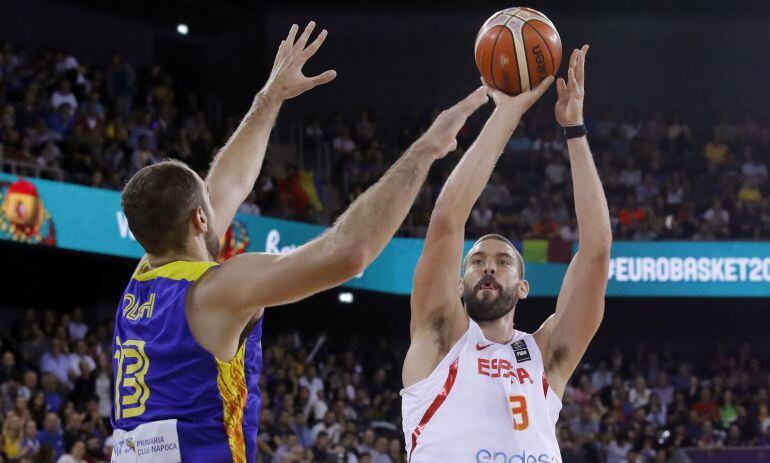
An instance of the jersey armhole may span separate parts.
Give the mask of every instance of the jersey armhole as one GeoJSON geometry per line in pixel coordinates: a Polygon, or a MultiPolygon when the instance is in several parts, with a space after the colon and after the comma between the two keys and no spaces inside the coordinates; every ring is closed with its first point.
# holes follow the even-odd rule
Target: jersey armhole
{"type": "Polygon", "coordinates": [[[450,366],[459,355],[459,351],[461,350],[462,343],[469,336],[470,330],[470,323],[469,326],[465,333],[460,337],[439,362],[429,375],[407,387],[401,388],[400,395],[403,396],[408,393],[418,389],[423,385],[429,382],[442,371],[450,366]]]}
{"type": "Polygon", "coordinates": [[[563,402],[562,399],[556,392],[553,388],[550,381],[547,376],[546,367],[546,360],[544,356],[543,351],[540,346],[534,333],[525,333],[521,332],[525,335],[521,337],[531,336],[532,341],[538,350],[539,357],[540,357],[543,368],[543,375],[546,385],[546,400],[548,397],[548,395],[552,395],[558,402],[559,407],[563,406],[563,402]]]}

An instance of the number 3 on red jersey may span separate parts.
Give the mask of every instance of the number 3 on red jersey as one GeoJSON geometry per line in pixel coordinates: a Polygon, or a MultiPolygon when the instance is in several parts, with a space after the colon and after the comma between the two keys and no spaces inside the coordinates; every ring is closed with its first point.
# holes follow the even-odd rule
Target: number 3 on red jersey
{"type": "Polygon", "coordinates": [[[511,395],[509,398],[509,403],[511,406],[511,410],[513,414],[513,426],[515,430],[523,430],[527,429],[529,422],[527,407],[526,397],[524,396],[511,395]]]}

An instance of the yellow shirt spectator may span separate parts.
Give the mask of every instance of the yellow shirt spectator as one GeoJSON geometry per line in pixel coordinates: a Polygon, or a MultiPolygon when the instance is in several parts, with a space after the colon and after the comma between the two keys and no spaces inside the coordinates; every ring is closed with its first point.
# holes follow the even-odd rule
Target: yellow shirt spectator
{"type": "Polygon", "coordinates": [[[747,202],[758,203],[762,200],[762,196],[760,190],[755,186],[747,186],[742,187],[739,191],[738,196],[738,200],[747,202]]]}
{"type": "Polygon", "coordinates": [[[729,149],[726,144],[718,141],[712,141],[707,144],[704,150],[705,155],[712,163],[719,164],[723,164],[726,160],[729,149]]]}
{"type": "Polygon", "coordinates": [[[5,434],[2,437],[2,449],[8,458],[14,459],[20,456],[22,448],[21,445],[21,437],[20,435],[14,438],[9,435],[5,434]]]}

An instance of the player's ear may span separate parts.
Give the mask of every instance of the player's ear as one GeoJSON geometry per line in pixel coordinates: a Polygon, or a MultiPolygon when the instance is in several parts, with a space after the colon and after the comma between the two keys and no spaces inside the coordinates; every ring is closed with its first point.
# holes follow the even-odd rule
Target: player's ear
{"type": "Polygon", "coordinates": [[[529,284],[527,280],[521,280],[519,283],[518,287],[517,292],[518,299],[524,299],[528,296],[529,290],[529,284]]]}
{"type": "Polygon", "coordinates": [[[207,232],[209,224],[208,219],[202,207],[197,207],[193,212],[193,216],[192,218],[194,227],[199,231],[204,233],[207,232]]]}

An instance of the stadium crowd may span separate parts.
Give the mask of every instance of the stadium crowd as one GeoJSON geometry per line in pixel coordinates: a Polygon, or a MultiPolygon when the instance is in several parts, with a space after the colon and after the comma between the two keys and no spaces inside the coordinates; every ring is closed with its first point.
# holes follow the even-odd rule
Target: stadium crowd
{"type": "MultiPolygon", "coordinates": [[[[557,431],[564,463],[678,463],[681,448],[721,449],[725,447],[770,446],[769,373],[767,360],[758,358],[748,343],[728,347],[719,343],[703,358],[681,359],[667,346],[654,351],[638,347],[631,353],[618,348],[581,364],[566,391],[557,431]]],[[[365,342],[355,336],[345,341],[328,337],[306,338],[296,332],[268,334],[264,341],[264,370],[261,379],[262,403],[257,461],[264,463],[402,463],[406,461],[400,423],[400,369],[406,341],[384,337],[365,342]]],[[[113,443],[109,419],[112,400],[111,322],[88,324],[81,308],[65,313],[30,309],[2,330],[0,337],[0,463],[92,463],[109,461],[113,443]]]]}
{"type": "MultiPolygon", "coordinates": [[[[118,52],[105,67],[57,50],[36,54],[5,42],[0,47],[0,156],[6,161],[5,170],[27,175],[54,178],[117,191],[134,172],[167,156],[181,159],[203,174],[212,156],[235,126],[232,118],[217,131],[194,94],[179,95],[172,76],[158,64],[139,70],[118,52]]],[[[608,196],[615,236],[617,240],[770,240],[770,192],[767,180],[770,160],[770,122],[747,115],[723,115],[708,133],[700,135],[679,116],[655,112],[646,116],[601,112],[587,120],[593,152],[608,196]]],[[[302,147],[309,160],[318,149],[329,154],[332,175],[324,182],[321,170],[268,164],[242,211],[296,220],[323,222],[332,219],[380,175],[437,114],[413,110],[395,124],[380,124],[369,110],[348,118],[340,114],[305,120],[302,147]]],[[[514,239],[540,238],[573,242],[577,237],[572,208],[569,162],[565,143],[553,121],[551,110],[544,105],[530,112],[507,144],[507,150],[470,219],[469,234],[496,232],[514,239]]],[[[452,166],[451,160],[435,168],[399,234],[423,237],[433,202],[452,166]]],[[[460,134],[460,150],[468,147],[477,129],[468,125],[460,134]]]]}

